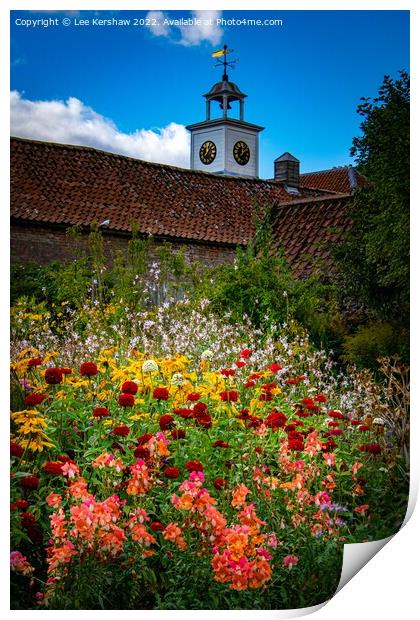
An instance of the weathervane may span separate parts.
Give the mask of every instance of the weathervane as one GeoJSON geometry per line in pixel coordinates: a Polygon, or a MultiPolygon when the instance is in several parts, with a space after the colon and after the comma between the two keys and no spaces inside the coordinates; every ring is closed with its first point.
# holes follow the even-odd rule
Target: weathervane
{"type": "Polygon", "coordinates": [[[234,69],[238,59],[230,61],[227,60],[227,55],[235,50],[229,49],[228,50],[228,46],[225,44],[223,48],[212,53],[212,57],[218,59],[215,67],[223,66],[224,70],[222,81],[228,81],[227,67],[229,66],[234,69]],[[220,58],[223,57],[223,60],[220,58]]]}

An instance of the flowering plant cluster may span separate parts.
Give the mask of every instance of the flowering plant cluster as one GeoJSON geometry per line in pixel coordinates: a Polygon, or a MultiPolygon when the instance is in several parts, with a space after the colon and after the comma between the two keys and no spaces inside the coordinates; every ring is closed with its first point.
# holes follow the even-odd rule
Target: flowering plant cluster
{"type": "Polygon", "coordinates": [[[13,370],[19,383],[20,399],[11,416],[11,464],[12,583],[14,607],[57,609],[144,608],[174,609],[219,608],[284,608],[315,605],[332,595],[340,577],[343,543],[381,539],[396,530],[404,518],[407,491],[397,437],[387,419],[373,416],[368,399],[346,376],[333,376],[326,355],[310,351],[304,340],[267,342],[257,350],[254,338],[248,341],[232,339],[223,359],[214,342],[204,341],[192,356],[182,349],[177,355],[144,353],[135,345],[125,352],[113,345],[75,362],[57,352],[31,348],[22,349],[13,360],[13,370]]]}

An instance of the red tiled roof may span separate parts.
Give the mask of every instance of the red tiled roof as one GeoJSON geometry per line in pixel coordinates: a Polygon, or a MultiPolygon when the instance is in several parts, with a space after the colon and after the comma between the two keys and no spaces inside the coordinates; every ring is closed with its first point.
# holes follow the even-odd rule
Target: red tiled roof
{"type": "MultiPolygon", "coordinates": [[[[87,227],[110,219],[110,223],[105,229],[108,234],[129,233],[135,221],[140,233],[152,235],[156,237],[199,242],[230,244],[248,244],[254,236],[253,216],[256,205],[272,205],[275,209],[274,234],[279,246],[284,247],[286,259],[297,276],[307,276],[316,260],[327,274],[333,267],[329,248],[340,239],[350,223],[347,209],[352,193],[334,194],[330,187],[326,193],[316,189],[300,190],[300,194],[290,194],[277,182],[217,175],[146,162],[85,147],[70,146],[11,138],[11,214],[14,222],[66,226],[79,225],[87,227]]],[[[336,180],[348,174],[347,168],[330,171],[336,180]]],[[[302,176],[306,178],[328,175],[328,172],[302,176]]]]}
{"type": "MultiPolygon", "coordinates": [[[[129,232],[134,221],[137,225],[139,232],[159,237],[231,244],[247,244],[253,236],[253,212],[255,203],[279,205],[294,199],[280,184],[264,180],[222,176],[147,162],[86,147],[72,146],[11,138],[11,214],[14,221],[52,224],[66,226],[99,224],[105,220],[111,220],[106,230],[110,232],[129,232]]],[[[295,198],[321,193],[317,189],[304,191],[295,198]]]]}
{"type": "Polygon", "coordinates": [[[352,197],[350,193],[346,195],[316,197],[301,200],[279,206],[274,223],[274,234],[278,247],[284,250],[286,260],[293,270],[294,274],[299,277],[306,276],[317,265],[323,275],[328,276],[335,271],[330,250],[332,245],[340,241],[351,223],[347,208],[352,197]]]}
{"type": "Polygon", "coordinates": [[[300,182],[301,188],[314,188],[322,190],[331,190],[340,193],[349,193],[353,192],[356,186],[362,186],[366,185],[366,180],[364,176],[359,173],[356,169],[351,166],[346,166],[322,171],[300,174],[300,182]]]}

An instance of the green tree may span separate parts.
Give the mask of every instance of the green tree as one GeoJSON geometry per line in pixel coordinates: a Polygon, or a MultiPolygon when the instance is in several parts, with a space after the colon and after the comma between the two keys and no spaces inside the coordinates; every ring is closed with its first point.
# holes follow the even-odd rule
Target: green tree
{"type": "Polygon", "coordinates": [[[387,321],[392,325],[396,335],[408,330],[409,310],[409,112],[410,89],[409,76],[405,71],[401,71],[398,79],[394,80],[386,75],[376,98],[362,98],[357,112],[364,118],[361,124],[362,135],[354,139],[350,155],[355,156],[359,171],[367,178],[367,185],[356,191],[351,211],[352,226],[345,241],[337,250],[337,257],[344,284],[345,295],[360,302],[368,311],[371,321],[387,321]]]}

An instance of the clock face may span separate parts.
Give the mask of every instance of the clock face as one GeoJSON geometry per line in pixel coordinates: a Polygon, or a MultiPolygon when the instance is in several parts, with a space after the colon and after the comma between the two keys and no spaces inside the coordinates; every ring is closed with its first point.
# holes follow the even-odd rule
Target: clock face
{"type": "Polygon", "coordinates": [[[243,141],[239,141],[234,144],[233,151],[234,158],[237,163],[241,165],[245,165],[249,162],[250,156],[250,150],[248,145],[243,141]]]}
{"type": "Polygon", "coordinates": [[[207,141],[202,144],[199,153],[200,159],[203,163],[207,165],[213,162],[216,156],[217,151],[216,146],[213,141],[207,141]]]}

